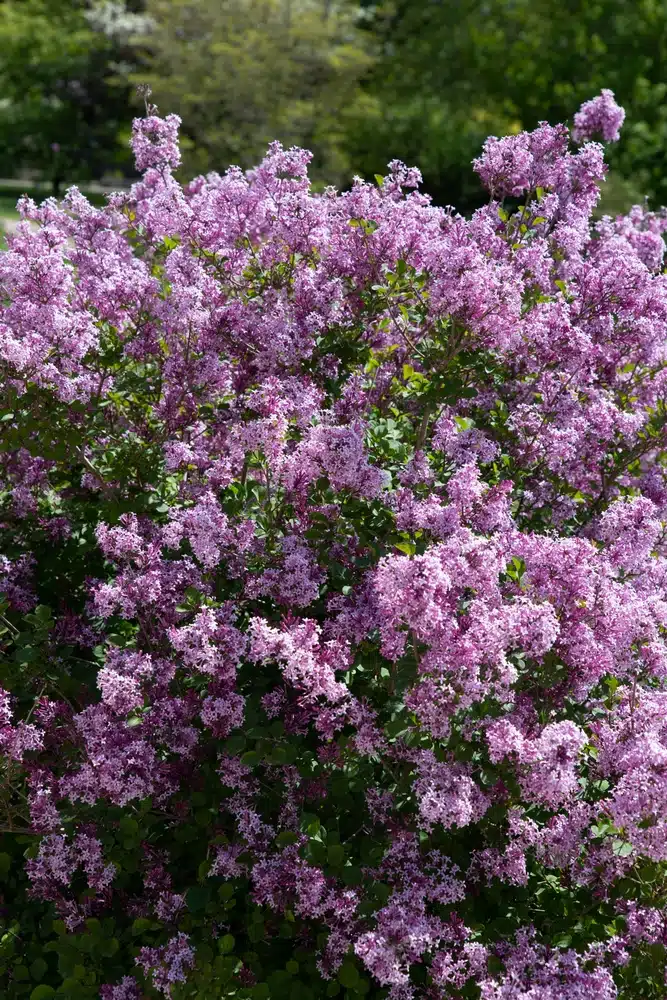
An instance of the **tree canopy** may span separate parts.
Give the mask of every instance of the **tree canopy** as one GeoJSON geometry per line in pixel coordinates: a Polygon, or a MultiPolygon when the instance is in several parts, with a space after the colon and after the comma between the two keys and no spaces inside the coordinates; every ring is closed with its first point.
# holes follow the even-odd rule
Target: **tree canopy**
{"type": "Polygon", "coordinates": [[[325,0],[147,0],[146,9],[154,28],[144,39],[146,71],[136,78],[149,81],[156,104],[161,110],[179,113],[184,123],[184,159],[187,168],[203,170],[223,168],[231,163],[247,167],[257,162],[272,140],[308,147],[314,154],[313,173],[322,181],[341,183],[349,179],[351,167],[344,148],[349,123],[361,114],[367,99],[360,89],[360,79],[371,64],[372,36],[362,34],[357,25],[356,10],[350,3],[338,4],[325,0]]]}

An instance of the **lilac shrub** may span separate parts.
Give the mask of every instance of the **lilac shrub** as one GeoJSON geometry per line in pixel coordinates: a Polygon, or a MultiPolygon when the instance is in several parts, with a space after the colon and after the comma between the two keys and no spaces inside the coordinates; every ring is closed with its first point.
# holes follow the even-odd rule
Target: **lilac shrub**
{"type": "Polygon", "coordinates": [[[273,144],[258,168],[177,182],[179,119],[148,112],[131,134],[141,181],[99,210],[72,188],[62,203],[21,201],[22,222],[1,259],[2,493],[0,746],[3,752],[0,965],[6,997],[311,999],[338,996],[402,1000],[604,1000],[664,997],[667,932],[667,278],[663,270],[665,216],[636,208],[626,217],[592,221],[606,169],[600,139],[616,140],[624,113],[608,90],[577,112],[572,135],[561,124],[488,141],[475,165],[491,196],[469,221],[419,193],[419,172],[394,161],[374,186],[357,179],[349,192],[310,192],[307,152],[273,144]]]}

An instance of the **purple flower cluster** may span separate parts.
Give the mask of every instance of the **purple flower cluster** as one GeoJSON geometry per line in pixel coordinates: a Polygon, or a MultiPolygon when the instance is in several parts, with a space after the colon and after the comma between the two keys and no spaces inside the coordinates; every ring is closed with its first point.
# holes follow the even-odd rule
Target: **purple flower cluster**
{"type": "Polygon", "coordinates": [[[606,169],[596,136],[615,141],[625,113],[605,90],[574,116],[574,149],[564,125],[488,140],[475,166],[491,198],[470,220],[434,206],[418,189],[419,174],[396,162],[378,186],[358,179],[347,193],[310,191],[307,152],[274,144],[257,170],[199,177],[183,188],[171,173],[180,163],[177,116],[136,120],[131,139],[142,180],[98,210],[73,188],[62,203],[21,201],[23,221],[0,260],[3,427],[20,446],[2,451],[2,639],[30,669],[0,694],[0,747],[37,844],[25,867],[34,897],[51,903],[73,933],[92,917],[121,912],[146,922],[151,937],[128,948],[124,974],[100,988],[105,1000],[171,995],[220,974],[218,995],[254,996],[266,978],[280,995],[283,967],[271,968],[280,941],[292,940],[308,983],[362,983],[392,1000],[542,1000],[629,997],[634,957],[665,945],[667,826],[667,276],[663,271],[665,217],[635,207],[627,217],[592,221],[606,169]],[[20,630],[34,627],[49,665],[42,678],[20,630]],[[223,932],[223,941],[239,956],[211,960],[209,944],[223,932]],[[500,203],[505,196],[524,200],[513,214],[500,203]]]}
{"type": "Polygon", "coordinates": [[[578,142],[589,140],[597,134],[601,136],[605,142],[616,141],[620,138],[620,129],[625,119],[625,110],[615,102],[613,91],[605,88],[597,97],[584,103],[574,118],[573,138],[578,142]]]}

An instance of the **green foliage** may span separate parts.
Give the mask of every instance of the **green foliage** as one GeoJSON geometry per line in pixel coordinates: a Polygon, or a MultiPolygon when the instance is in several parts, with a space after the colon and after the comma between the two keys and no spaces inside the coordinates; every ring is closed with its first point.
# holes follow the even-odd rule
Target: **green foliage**
{"type": "Polygon", "coordinates": [[[350,133],[352,155],[368,174],[382,167],[388,152],[422,168],[427,188],[437,201],[472,207],[485,199],[469,165],[487,134],[502,135],[521,128],[533,128],[539,120],[567,121],[578,105],[608,86],[629,114],[622,140],[609,159],[631,184],[629,189],[618,184],[609,205],[616,210],[625,209],[644,192],[660,204],[667,202],[667,115],[663,74],[667,36],[667,6],[650,0],[544,0],[460,0],[426,4],[413,0],[389,0],[374,10],[373,30],[381,40],[383,51],[369,89],[379,102],[373,129],[350,133]]]}
{"type": "Polygon", "coordinates": [[[540,120],[563,121],[582,102],[608,86],[628,112],[628,124],[610,158],[615,169],[601,209],[616,214],[647,195],[657,204],[667,203],[667,87],[662,76],[667,44],[667,6],[654,0],[542,0],[452,0],[446,3],[388,0],[376,5],[320,0],[127,0],[110,6],[101,0],[4,0],[0,5],[0,176],[29,168],[52,180],[55,190],[62,182],[132,169],[128,148],[132,84],[149,82],[161,113],[178,112],[184,120],[184,162],[188,173],[225,169],[231,162],[247,168],[259,160],[272,140],[305,146],[314,152],[312,175],[321,183],[349,184],[354,172],[370,177],[395,156],[422,169],[426,189],[439,201],[470,210],[485,199],[470,164],[489,133],[501,135],[532,127],[540,120]]]}
{"type": "Polygon", "coordinates": [[[127,123],[129,83],[118,73],[127,71],[130,54],[128,32],[103,30],[104,26],[94,15],[100,4],[76,0],[4,0],[0,7],[0,175],[9,176],[19,169],[30,168],[51,181],[56,193],[62,182],[101,176],[106,171],[119,168],[131,162],[128,151],[119,145],[118,135],[121,124],[127,123]]]}

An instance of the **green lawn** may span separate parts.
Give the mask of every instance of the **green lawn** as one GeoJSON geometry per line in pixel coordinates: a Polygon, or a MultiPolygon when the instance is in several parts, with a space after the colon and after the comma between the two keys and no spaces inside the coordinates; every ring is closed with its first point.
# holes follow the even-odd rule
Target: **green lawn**
{"type": "Polygon", "coordinates": [[[6,242],[4,238],[4,222],[7,220],[16,220],[20,217],[16,211],[16,207],[17,196],[0,194],[0,251],[6,250],[6,242]]]}
{"type": "Polygon", "coordinates": [[[18,219],[19,217],[16,211],[16,203],[19,197],[5,194],[0,194],[0,217],[8,219],[18,219]]]}
{"type": "Polygon", "coordinates": [[[0,195],[0,251],[6,250],[6,242],[3,234],[5,226],[4,225],[5,221],[14,221],[20,219],[16,209],[16,204],[19,194],[1,192],[0,195]]]}

